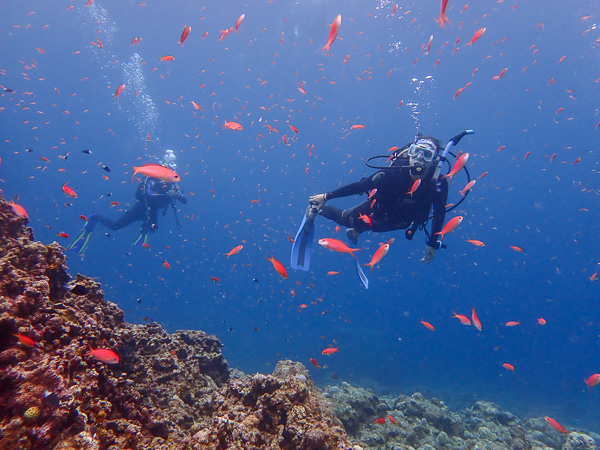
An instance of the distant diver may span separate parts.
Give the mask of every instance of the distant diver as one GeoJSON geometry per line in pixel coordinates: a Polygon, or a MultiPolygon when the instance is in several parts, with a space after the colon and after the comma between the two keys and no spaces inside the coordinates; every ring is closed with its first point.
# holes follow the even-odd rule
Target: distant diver
{"type": "MultiPolygon", "coordinates": [[[[155,231],[158,227],[158,212],[162,210],[162,214],[165,215],[170,205],[175,213],[175,218],[178,228],[182,225],[178,222],[175,199],[184,204],[188,203],[177,183],[167,182],[153,177],[145,177],[136,189],[135,197],[136,201],[133,207],[125,212],[122,216],[115,220],[108,219],[102,215],[94,213],[88,218],[84,227],[68,248],[82,254],[86,251],[96,226],[99,223],[112,230],[120,230],[135,222],[142,221],[139,237],[134,241],[134,245],[148,246],[148,234],[155,231]]],[[[176,172],[177,167],[175,154],[172,150],[166,149],[162,165],[176,172]]]]}
{"type": "MultiPolygon", "coordinates": [[[[293,245],[290,267],[307,271],[310,265],[310,254],[314,230],[314,220],[318,214],[346,228],[346,236],[356,246],[360,234],[366,231],[383,232],[406,229],[405,236],[410,241],[418,229],[424,230],[426,235],[426,244],[425,253],[421,261],[427,264],[433,260],[437,249],[444,246],[438,238],[438,234],[442,229],[447,211],[448,183],[447,178],[440,176],[442,168],[450,152],[451,147],[457,144],[465,135],[473,134],[473,130],[467,130],[452,138],[443,149],[439,141],[435,138],[418,134],[413,141],[394,151],[391,156],[383,155],[371,157],[367,161],[368,166],[379,170],[366,178],[326,193],[312,195],[309,200],[309,204],[293,245]],[[359,205],[343,210],[325,203],[331,200],[358,194],[368,194],[369,198],[359,205]],[[371,165],[371,161],[379,158],[387,158],[388,163],[384,166],[371,165]],[[432,220],[430,233],[426,228],[427,223],[432,220]]],[[[356,268],[363,285],[368,289],[368,280],[357,261],[356,268]]]]}

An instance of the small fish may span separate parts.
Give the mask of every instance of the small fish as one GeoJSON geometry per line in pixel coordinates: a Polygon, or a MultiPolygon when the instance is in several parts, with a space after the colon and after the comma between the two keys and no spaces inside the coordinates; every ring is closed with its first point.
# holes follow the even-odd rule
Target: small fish
{"type": "Polygon", "coordinates": [[[231,121],[225,121],[225,122],[223,126],[224,127],[234,131],[239,131],[243,130],[243,126],[238,123],[231,121]]]}
{"type": "Polygon", "coordinates": [[[92,154],[92,151],[88,149],[84,149],[81,151],[85,154],[92,154]]]}
{"type": "Polygon", "coordinates": [[[72,198],[76,198],[78,197],[76,192],[65,183],[64,183],[62,187],[62,191],[68,196],[72,198]]]}
{"type": "Polygon", "coordinates": [[[523,249],[521,247],[517,246],[513,246],[515,245],[509,247],[511,248],[511,249],[520,253],[523,253],[523,249]]]}
{"type": "Polygon", "coordinates": [[[454,165],[451,171],[448,175],[443,176],[442,178],[444,178],[448,177],[450,182],[451,181],[452,181],[453,176],[457,174],[465,165],[467,162],[469,157],[469,153],[464,153],[466,154],[461,155],[454,165]]]}
{"type": "Polygon", "coordinates": [[[359,124],[355,124],[350,127],[351,130],[359,129],[363,129],[366,127],[363,125],[359,124]]]}
{"type": "Polygon", "coordinates": [[[180,43],[183,46],[184,41],[187,39],[191,31],[192,26],[185,26],[183,30],[181,36],[180,41],[176,43],[180,43]]]}
{"type": "Polygon", "coordinates": [[[161,165],[153,163],[149,163],[138,167],[134,166],[133,169],[134,171],[132,175],[131,182],[133,182],[133,177],[139,173],[148,177],[152,178],[156,178],[166,182],[177,182],[181,181],[179,175],[169,168],[161,165]]]}
{"type": "Polygon", "coordinates": [[[435,233],[433,234],[440,235],[442,240],[445,235],[446,234],[451,232],[459,226],[463,219],[463,217],[461,216],[457,216],[452,219],[444,226],[440,232],[435,233]]]}
{"type": "Polygon", "coordinates": [[[473,324],[478,331],[482,331],[482,325],[478,317],[474,308],[472,308],[472,317],[471,317],[473,324]]]}
{"type": "Polygon", "coordinates": [[[35,347],[35,341],[29,337],[22,335],[19,331],[18,334],[13,334],[13,336],[17,337],[20,343],[25,346],[30,347],[35,347]]]}
{"type": "Polygon", "coordinates": [[[520,324],[520,322],[516,321],[509,321],[505,323],[505,326],[509,327],[513,327],[521,325],[520,324]]]}
{"type": "Polygon", "coordinates": [[[460,314],[455,314],[457,313],[453,312],[453,318],[457,318],[463,325],[470,326],[471,324],[471,320],[470,322],[469,318],[464,315],[460,314]]]}
{"type": "Polygon", "coordinates": [[[388,243],[383,245],[382,244],[374,254],[370,262],[371,263],[363,264],[363,266],[369,266],[372,272],[375,264],[377,264],[385,257],[388,252],[390,247],[388,243]]]}
{"type": "Polygon", "coordinates": [[[337,271],[331,271],[327,272],[327,275],[331,276],[333,275],[337,275],[340,273],[337,271]]]}
{"type": "Polygon", "coordinates": [[[600,382],[600,374],[598,373],[592,375],[585,380],[585,382],[589,388],[590,388],[599,384],[600,382]]]}
{"type": "Polygon", "coordinates": [[[546,325],[547,322],[546,321],[544,318],[538,318],[537,321],[537,325],[543,326],[546,325]]]}
{"type": "Polygon", "coordinates": [[[337,352],[339,353],[338,349],[340,348],[331,348],[333,347],[323,350],[322,353],[324,355],[332,355],[332,354],[337,352]]]}
{"type": "Polygon", "coordinates": [[[422,319],[420,323],[424,325],[427,328],[432,331],[436,331],[435,330],[434,326],[430,323],[423,320],[422,319]]]}
{"type": "Polygon", "coordinates": [[[473,179],[474,180],[469,181],[461,191],[459,191],[462,196],[464,197],[469,190],[476,184],[477,180],[473,179]]]}
{"type": "Polygon", "coordinates": [[[238,29],[245,18],[245,14],[241,14],[237,20],[235,26],[235,30],[238,31],[238,29]]]}
{"type": "Polygon", "coordinates": [[[228,257],[226,258],[228,258],[238,253],[243,249],[243,245],[239,245],[235,247],[229,252],[224,254],[228,257]]]}
{"type": "Polygon", "coordinates": [[[318,241],[319,245],[334,251],[342,253],[348,253],[355,259],[357,258],[353,253],[359,250],[359,249],[350,248],[343,242],[336,239],[328,238],[323,238],[318,241]]]}
{"type": "Polygon", "coordinates": [[[328,54],[330,46],[332,45],[338,35],[339,29],[341,26],[341,19],[342,21],[341,15],[337,15],[333,22],[331,26],[330,32],[327,43],[326,44],[321,50],[326,50],[327,55],[328,54]]]}
{"type": "Polygon", "coordinates": [[[387,415],[388,420],[392,423],[392,424],[397,425],[398,423],[392,415],[387,415]]]}
{"type": "Polygon", "coordinates": [[[286,270],[282,263],[276,260],[271,253],[271,257],[270,258],[266,257],[264,258],[271,262],[275,270],[283,279],[287,279],[288,275],[286,270]]]}
{"type": "Polygon", "coordinates": [[[114,352],[112,350],[100,348],[94,349],[90,346],[90,352],[85,354],[84,356],[92,355],[95,359],[104,363],[109,364],[119,364],[119,356],[114,352]]]}
{"type": "Polygon", "coordinates": [[[473,36],[470,42],[464,46],[468,45],[472,47],[473,44],[482,37],[486,30],[486,28],[485,27],[477,30],[473,36]]]}
{"type": "Polygon", "coordinates": [[[141,245],[143,248],[150,249],[150,245],[144,242],[144,243],[141,244],[141,245]]]}
{"type": "Polygon", "coordinates": [[[416,179],[418,180],[415,180],[410,190],[407,194],[408,194],[412,197],[414,193],[419,187],[421,183],[421,179],[416,179]]]}
{"type": "Polygon", "coordinates": [[[318,363],[315,358],[310,358],[310,361],[317,369],[321,367],[321,366],[318,365],[318,363]]]}
{"type": "Polygon", "coordinates": [[[118,98],[121,94],[122,93],[126,86],[125,84],[121,84],[117,89],[115,93],[115,98],[118,98]]]}
{"type": "Polygon", "coordinates": [[[64,232],[61,232],[57,233],[57,235],[63,238],[69,238],[70,236],[70,235],[64,232]]]}
{"type": "Polygon", "coordinates": [[[485,243],[479,240],[469,239],[467,239],[466,242],[467,242],[478,247],[484,247],[485,245],[485,243]]]}
{"type": "Polygon", "coordinates": [[[220,279],[218,277],[212,276],[210,277],[212,281],[216,283],[220,281],[220,279]]]}
{"type": "Polygon", "coordinates": [[[438,24],[443,27],[444,27],[445,23],[449,21],[446,15],[447,3],[448,5],[448,0],[441,0],[441,8],[440,17],[435,19],[438,24]]]}
{"type": "Polygon", "coordinates": [[[20,217],[28,218],[27,213],[24,207],[15,203],[12,200],[9,204],[11,208],[16,215],[20,217]]]}
{"type": "Polygon", "coordinates": [[[164,266],[166,270],[169,270],[171,267],[167,260],[165,259],[163,263],[163,267],[164,266]]]}
{"type": "Polygon", "coordinates": [[[567,432],[557,421],[549,417],[544,417],[545,420],[554,428],[558,431],[564,434],[568,433],[567,432]]]}
{"type": "Polygon", "coordinates": [[[161,57],[160,58],[161,63],[163,61],[169,62],[167,61],[173,61],[175,58],[173,56],[169,55],[161,57]]]}
{"type": "Polygon", "coordinates": [[[382,417],[381,417],[377,419],[376,419],[375,423],[378,424],[384,424],[386,421],[386,419],[382,417]]]}
{"type": "Polygon", "coordinates": [[[514,372],[514,366],[508,363],[504,363],[502,366],[506,369],[514,372]]]}

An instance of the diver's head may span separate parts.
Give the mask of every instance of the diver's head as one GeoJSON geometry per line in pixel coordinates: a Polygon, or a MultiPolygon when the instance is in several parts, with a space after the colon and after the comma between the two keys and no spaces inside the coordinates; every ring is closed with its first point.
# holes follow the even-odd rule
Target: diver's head
{"type": "Polygon", "coordinates": [[[169,149],[166,149],[164,155],[162,164],[167,167],[176,172],[177,171],[176,156],[173,150],[169,149]]]}
{"type": "Polygon", "coordinates": [[[422,178],[435,164],[439,149],[439,145],[436,139],[427,137],[418,136],[416,140],[408,146],[407,154],[409,158],[409,164],[411,167],[410,174],[418,178],[422,178]]]}

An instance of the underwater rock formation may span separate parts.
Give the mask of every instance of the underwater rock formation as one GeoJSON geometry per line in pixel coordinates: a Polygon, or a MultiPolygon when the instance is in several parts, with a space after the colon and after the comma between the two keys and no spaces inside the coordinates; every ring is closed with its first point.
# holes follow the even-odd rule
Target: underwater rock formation
{"type": "Polygon", "coordinates": [[[219,339],[199,331],[180,331],[170,335],[158,324],[134,325],[124,322],[124,312],[106,300],[99,284],[92,279],[79,274],[72,280],[67,271],[66,259],[59,244],[44,245],[34,240],[26,218],[16,216],[6,202],[0,198],[0,405],[0,449],[75,449],[272,448],[343,449],[351,447],[342,426],[302,365],[288,361],[280,362],[272,375],[232,375],[222,354],[219,339]],[[115,351],[119,358],[118,364],[108,364],[96,359],[89,348],[115,351]]]}
{"type": "Polygon", "coordinates": [[[378,398],[368,389],[358,388],[344,382],[339,386],[330,386],[323,393],[325,397],[332,401],[336,414],[345,426],[350,438],[365,448],[392,449],[418,449],[423,450],[446,449],[515,450],[536,449],[559,449],[563,450],[584,449],[596,449],[594,438],[599,439],[600,435],[571,432],[565,436],[550,427],[542,418],[521,420],[512,413],[504,411],[497,405],[490,402],[478,401],[472,406],[459,412],[453,412],[441,401],[434,399],[429,400],[419,393],[415,393],[409,396],[399,395],[398,397],[382,396],[378,398]]]}

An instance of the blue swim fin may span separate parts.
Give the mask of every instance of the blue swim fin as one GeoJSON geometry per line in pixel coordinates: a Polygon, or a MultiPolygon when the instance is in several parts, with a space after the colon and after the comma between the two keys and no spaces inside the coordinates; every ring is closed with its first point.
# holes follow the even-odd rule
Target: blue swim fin
{"type": "MultiPolygon", "coordinates": [[[[358,260],[359,259],[355,259],[355,265],[357,274],[365,289],[368,289],[369,285],[369,281],[360,264],[358,260]]],[[[356,242],[353,241],[348,234],[346,232],[348,240],[351,244],[352,249],[357,247],[356,242]]],[[[358,235],[357,234],[356,239],[357,240],[358,239],[358,235]]]]}
{"type": "Polygon", "coordinates": [[[310,266],[310,261],[312,245],[314,234],[314,218],[308,216],[308,209],[304,216],[301,224],[296,234],[294,243],[292,249],[290,265],[294,269],[298,269],[308,271],[310,266]]]}

